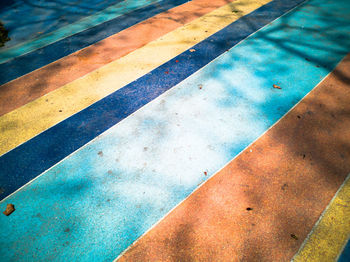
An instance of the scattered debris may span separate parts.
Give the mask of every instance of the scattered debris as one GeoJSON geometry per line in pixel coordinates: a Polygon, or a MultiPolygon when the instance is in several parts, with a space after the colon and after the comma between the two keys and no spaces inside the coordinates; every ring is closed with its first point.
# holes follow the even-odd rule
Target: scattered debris
{"type": "Polygon", "coordinates": [[[6,210],[2,213],[7,216],[8,216],[14,212],[15,210],[15,208],[13,204],[7,204],[6,210]]]}
{"type": "Polygon", "coordinates": [[[293,239],[298,240],[298,237],[294,234],[289,235],[293,238],[293,239]]]}
{"type": "Polygon", "coordinates": [[[195,52],[197,50],[193,49],[188,50],[191,52],[195,52]]]}
{"type": "Polygon", "coordinates": [[[198,86],[199,89],[202,89],[203,87],[202,83],[201,85],[200,83],[198,86]]]}
{"type": "Polygon", "coordinates": [[[278,89],[282,89],[280,86],[273,84],[273,88],[278,89]]]}
{"type": "Polygon", "coordinates": [[[68,232],[70,232],[70,228],[67,228],[63,231],[67,233],[68,232]]]}
{"type": "Polygon", "coordinates": [[[103,152],[101,151],[99,151],[98,154],[101,158],[103,156],[103,152]]]}

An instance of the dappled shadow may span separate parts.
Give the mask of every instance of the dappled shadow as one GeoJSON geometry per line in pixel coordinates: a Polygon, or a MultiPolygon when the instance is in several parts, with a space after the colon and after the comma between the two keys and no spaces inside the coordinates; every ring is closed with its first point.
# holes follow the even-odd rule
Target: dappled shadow
{"type": "MultiPolygon", "coordinates": [[[[266,89],[271,89],[270,95],[259,101],[250,90],[256,90],[253,84],[231,89],[233,97],[242,97],[257,107],[261,117],[276,114],[271,124],[284,115],[291,107],[278,107],[277,101],[281,99],[290,86],[298,88],[295,84],[309,79],[311,71],[320,76],[306,90],[289,99],[295,104],[333,69],[332,75],[277,124],[222,171],[178,207],[128,251],[121,260],[136,260],[141,257],[147,260],[180,261],[190,258],[199,261],[289,261],[298,249],[341,184],[350,171],[349,102],[350,88],[349,56],[343,67],[334,69],[340,58],[349,52],[350,44],[348,36],[349,24],[341,9],[346,8],[339,3],[338,11],[327,7],[332,4],[329,0],[320,10],[313,0],[303,7],[303,12],[318,13],[317,21],[305,21],[302,30],[310,35],[291,34],[290,40],[280,36],[279,31],[296,32],[300,30],[300,25],[294,25],[290,15],[282,16],[278,25],[261,30],[256,34],[257,42],[244,41],[259,53],[264,54],[269,47],[284,51],[286,57],[276,57],[271,52],[271,64],[256,64],[256,58],[246,58],[246,67],[254,66],[255,76],[262,78],[266,89]],[[298,57],[300,66],[306,68],[315,68],[305,74],[302,70],[296,74],[290,71],[290,57],[298,57]],[[191,235],[184,234],[182,239],[183,228],[191,228],[191,235]],[[273,84],[281,84],[282,90],[273,90],[273,84]],[[320,41],[328,43],[325,49],[320,45],[320,41]],[[220,254],[214,254],[206,251],[214,249],[220,254]],[[191,244],[187,246],[182,246],[182,242],[191,244]],[[249,187],[242,189],[241,183],[249,187]],[[247,217],[248,206],[251,215],[247,217]],[[215,235],[215,240],[210,238],[211,234],[215,235]],[[223,212],[220,215],[212,212],[223,212]],[[327,51],[335,56],[327,55],[327,51]],[[225,211],[229,213],[227,218],[225,211]]],[[[216,64],[217,72],[207,72],[207,76],[220,78],[221,84],[228,87],[235,85],[234,76],[222,77],[222,73],[226,68],[235,67],[235,56],[226,59],[227,63],[216,64]]],[[[232,101],[220,101],[217,106],[228,107],[232,106],[232,101]]],[[[245,20],[250,27],[256,27],[251,21],[245,20]]],[[[242,53],[237,56],[244,57],[250,52],[242,53]]]]}
{"type": "MultiPolygon", "coordinates": [[[[200,261],[217,260],[265,261],[272,255],[281,260],[288,260],[294,254],[322,211],[349,171],[350,145],[344,137],[348,126],[349,108],[338,109],[337,105],[346,103],[347,97],[339,97],[335,87],[329,87],[325,93],[308,102],[306,108],[297,108],[286,118],[293,126],[284,127],[276,126],[265,135],[260,147],[253,145],[249,147],[260,152],[256,158],[248,158],[248,162],[240,160],[248,155],[248,150],[234,162],[243,175],[227,172],[225,181],[220,175],[216,176],[197,192],[207,191],[205,197],[198,199],[195,206],[184,203],[177,209],[191,216],[189,220],[179,220],[177,226],[167,225],[173,232],[169,235],[165,235],[158,231],[166,248],[159,254],[170,261],[200,261]],[[328,194],[320,195],[316,194],[320,188],[328,194]],[[220,191],[225,188],[225,194],[218,198],[220,191]],[[302,159],[306,162],[302,164],[295,159],[302,159]],[[219,180],[219,186],[210,188],[219,180]],[[274,162],[280,162],[280,166],[274,166],[274,162]],[[320,122],[319,115],[325,116],[320,122]],[[199,234],[206,237],[198,239],[199,234]],[[270,204],[275,200],[276,206],[270,204]],[[271,250],[271,245],[277,248],[271,250]]],[[[114,153],[104,152],[89,159],[85,155],[81,156],[85,164],[77,170],[72,169],[72,176],[86,178],[75,184],[68,179],[63,185],[55,185],[46,189],[55,191],[59,187],[65,188],[56,194],[60,198],[75,198],[75,193],[80,192],[78,202],[82,192],[88,198],[97,197],[89,202],[75,203],[79,207],[70,209],[72,218],[79,212],[96,208],[98,215],[82,219],[79,224],[81,234],[72,239],[69,243],[71,250],[86,237],[94,237],[93,232],[84,231],[89,222],[102,227],[93,228],[98,232],[106,229],[105,239],[112,239],[130,244],[135,240],[131,236],[141,236],[153,223],[151,218],[147,217],[149,210],[159,210],[159,219],[167,210],[158,209],[165,203],[152,203],[152,193],[157,192],[157,196],[164,194],[166,201],[174,201],[174,205],[181,200],[171,198],[183,189],[183,184],[167,188],[160,192],[156,185],[147,184],[143,176],[152,176],[152,172],[145,174],[143,163],[125,162],[130,164],[125,167],[120,164],[120,159],[113,159],[114,166],[98,166],[98,157],[115,157],[114,153]],[[109,220],[119,210],[121,214],[127,208],[132,215],[127,224],[117,224],[123,233],[117,236],[113,235],[115,223],[109,220]],[[127,186],[127,181],[119,180],[116,174],[123,174],[130,166],[138,171],[132,174],[135,183],[129,183],[130,192],[123,192],[121,188],[123,183],[127,186]],[[96,174],[84,174],[84,167],[96,165],[97,170],[96,174]],[[116,192],[106,192],[105,183],[116,186],[116,192]],[[147,204],[141,201],[143,188],[149,195],[147,204]],[[123,206],[127,198],[136,198],[131,206],[123,206]],[[91,176],[100,182],[89,183],[91,176]],[[146,213],[146,221],[138,218],[146,213]],[[114,194],[115,199],[103,198],[114,194]],[[170,197],[163,192],[171,192],[170,197]]],[[[329,42],[328,49],[320,48],[319,44],[307,38],[278,39],[278,29],[297,32],[301,27],[293,26],[288,15],[281,18],[281,23],[272,30],[268,28],[257,33],[257,42],[251,42],[253,51],[262,54],[272,46],[277,50],[284,50],[286,57],[274,57],[271,52],[271,64],[262,64],[250,57],[246,57],[246,67],[255,66],[254,77],[261,80],[259,87],[269,89],[268,96],[258,98],[259,91],[256,86],[234,87],[235,78],[221,76],[224,70],[235,66],[235,57],[229,57],[216,67],[216,71],[206,73],[214,78],[218,76],[225,91],[232,99],[218,100],[217,106],[222,108],[233,107],[234,97],[242,97],[253,106],[261,118],[266,117],[267,127],[273,124],[289,110],[290,106],[273,107],[288,89],[288,83],[308,77],[301,72],[299,76],[291,75],[288,62],[291,56],[299,58],[300,66],[316,68],[314,72],[321,76],[333,69],[339,59],[320,55],[316,50],[345,55],[349,50],[349,42],[344,36],[347,26],[339,15],[323,10],[319,10],[321,24],[319,28],[314,24],[306,26],[302,29],[316,35],[318,39],[329,42]],[[282,90],[274,90],[272,84],[281,85],[282,90]],[[270,114],[275,114],[273,118],[268,121],[270,114]],[[250,88],[256,91],[249,93],[250,88]]],[[[150,150],[158,150],[170,132],[167,126],[159,124],[149,142],[151,146],[140,148],[140,157],[149,154],[150,150]]],[[[335,70],[334,75],[341,89],[348,88],[350,75],[341,70],[335,70]]],[[[73,66],[96,54],[86,49],[76,54],[75,58],[64,66],[73,66]]],[[[41,91],[47,84],[44,79],[29,89],[31,93],[42,95],[41,91]]],[[[135,126],[143,125],[145,122],[164,123],[151,114],[148,119],[135,119],[135,126]]],[[[131,35],[121,35],[127,50],[123,55],[134,49],[131,35]]],[[[307,91],[301,89],[296,95],[288,100],[297,103],[307,91]]],[[[126,130],[125,135],[118,138],[124,143],[135,144],[130,140],[130,130],[126,130]]],[[[231,158],[237,154],[237,148],[231,145],[225,153],[231,158]]],[[[47,73],[59,74],[60,63],[56,62],[47,73]]],[[[214,127],[202,132],[209,136],[218,136],[214,127]]],[[[182,24],[188,21],[183,17],[168,19],[182,24]]],[[[107,51],[111,47],[100,42],[101,51],[107,51]]],[[[69,224],[62,224],[63,233],[68,233],[69,224]]],[[[232,12],[237,13],[243,12],[232,4],[232,12]]],[[[255,28],[251,20],[243,19],[248,26],[255,28]]],[[[119,152],[120,157],[126,157],[130,152],[119,152]]],[[[132,134],[136,141],[141,132],[132,134]]],[[[172,41],[163,43],[171,49],[172,41]]],[[[193,115],[193,123],[201,116],[193,115]]],[[[315,85],[323,78],[312,81],[315,85]]],[[[130,156],[129,160],[133,158],[139,160],[138,156],[130,156]]],[[[248,52],[240,54],[241,57],[247,56],[248,52]]],[[[160,111],[169,111],[160,106],[160,111]]],[[[109,243],[109,248],[114,248],[113,243],[109,243]]],[[[193,130],[198,131],[194,123],[193,130]]],[[[173,162],[179,164],[179,158],[173,162]]],[[[212,43],[219,46],[223,43],[212,43]]],[[[108,57],[104,62],[112,60],[108,57]]],[[[167,218],[161,222],[166,223],[167,218]]]]}

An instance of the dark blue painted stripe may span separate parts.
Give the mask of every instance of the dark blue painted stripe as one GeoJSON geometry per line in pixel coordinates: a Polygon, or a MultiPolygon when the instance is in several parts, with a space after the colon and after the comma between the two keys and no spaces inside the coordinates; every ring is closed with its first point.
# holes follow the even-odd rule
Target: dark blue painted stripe
{"type": "Polygon", "coordinates": [[[106,38],[123,30],[151,17],[168,10],[176,6],[180,5],[189,1],[190,0],[164,0],[164,1],[152,4],[98,25],[76,34],[58,41],[29,53],[15,58],[7,62],[0,65],[0,85],[10,81],[26,74],[66,56],[106,38]]]}
{"type": "Polygon", "coordinates": [[[248,36],[304,1],[304,0],[275,0],[245,16],[193,47],[197,52],[187,51],[183,53],[144,76],[126,86],[58,124],[4,155],[0,159],[0,172],[1,198],[5,197],[55,164],[96,137],[169,89],[194,73],[233,46],[248,36]]]}
{"type": "Polygon", "coordinates": [[[342,252],[341,256],[339,258],[338,262],[349,262],[350,260],[350,240],[348,240],[347,244],[342,252]]]}

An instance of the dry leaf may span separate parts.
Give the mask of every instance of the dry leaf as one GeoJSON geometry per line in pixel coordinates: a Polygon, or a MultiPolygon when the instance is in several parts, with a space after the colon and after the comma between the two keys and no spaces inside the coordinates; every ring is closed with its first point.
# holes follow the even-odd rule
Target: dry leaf
{"type": "Polygon", "coordinates": [[[6,210],[2,213],[7,216],[8,216],[15,211],[15,208],[13,204],[7,204],[6,210]]]}

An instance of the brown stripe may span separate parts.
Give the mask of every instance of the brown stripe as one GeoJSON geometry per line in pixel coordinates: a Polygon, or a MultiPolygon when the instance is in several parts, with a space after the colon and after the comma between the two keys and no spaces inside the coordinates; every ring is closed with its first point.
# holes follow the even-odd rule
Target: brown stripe
{"type": "Polygon", "coordinates": [[[105,39],[95,44],[54,62],[48,65],[10,82],[0,86],[0,116],[5,114],[58,88],[76,79],[133,51],[189,22],[226,4],[234,0],[219,0],[215,1],[207,0],[194,0],[187,3],[164,12],[142,22],[119,33],[105,39]]]}
{"type": "Polygon", "coordinates": [[[144,236],[121,257],[120,261],[289,261],[298,250],[301,244],[350,171],[350,55],[348,55],[327,78],[278,123],[194,193],[144,236]]]}

